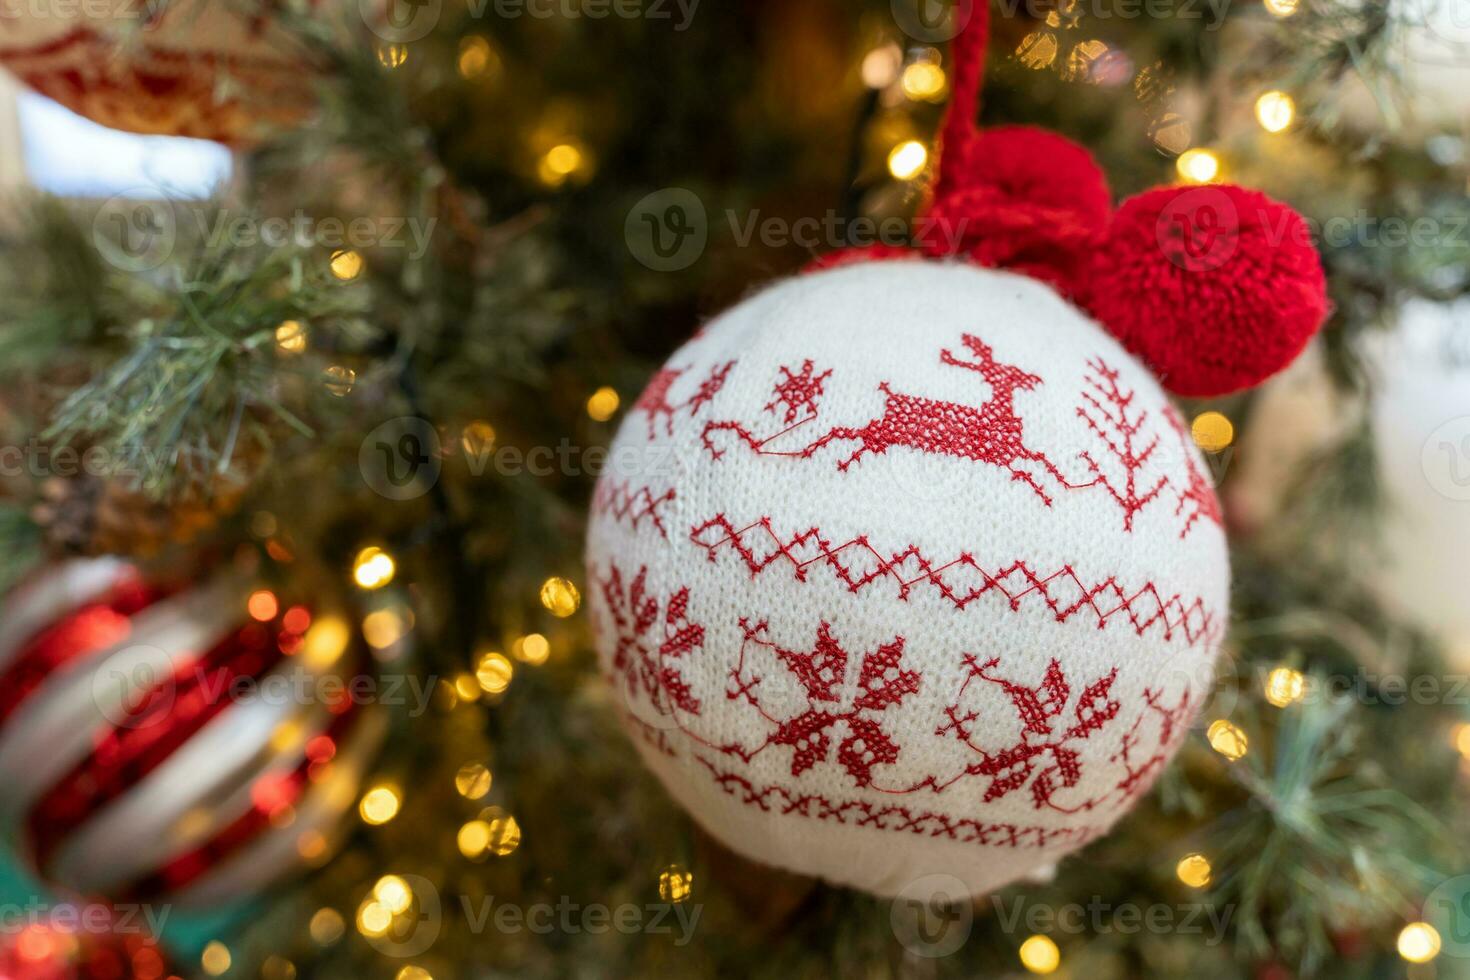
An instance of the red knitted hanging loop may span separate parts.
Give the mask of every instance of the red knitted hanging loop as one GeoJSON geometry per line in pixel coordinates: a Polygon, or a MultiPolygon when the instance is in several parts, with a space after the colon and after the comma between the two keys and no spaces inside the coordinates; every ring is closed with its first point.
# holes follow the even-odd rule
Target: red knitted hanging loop
{"type": "Polygon", "coordinates": [[[1262,195],[1231,186],[1159,188],[1124,203],[1115,219],[1105,177],[1087,149],[1055,133],[1035,127],[1009,126],[980,130],[977,120],[989,29],[988,0],[960,0],[952,9],[960,27],[950,46],[951,99],[936,149],[933,201],[916,222],[912,251],[885,245],[840,250],[817,259],[812,268],[828,268],[860,261],[958,257],[982,266],[1008,269],[1044,281],[1087,309],[1114,336],[1149,365],[1165,386],[1184,396],[1214,396],[1254,385],[1289,364],[1317,332],[1330,309],[1320,260],[1299,215],[1262,195]]]}

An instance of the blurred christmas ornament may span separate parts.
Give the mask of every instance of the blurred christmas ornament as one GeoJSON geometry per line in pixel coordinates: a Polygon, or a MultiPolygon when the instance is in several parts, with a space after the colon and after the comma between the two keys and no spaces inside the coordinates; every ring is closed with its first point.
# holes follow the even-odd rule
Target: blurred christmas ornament
{"type": "Polygon", "coordinates": [[[1387,604],[1447,644],[1453,667],[1470,670],[1470,608],[1464,583],[1465,542],[1470,540],[1470,300],[1445,304],[1416,299],[1402,308],[1396,333],[1380,338],[1369,360],[1382,372],[1371,412],[1381,487],[1386,497],[1386,513],[1380,537],[1382,557],[1365,563],[1370,583],[1387,604]]]}
{"type": "Polygon", "coordinates": [[[1229,560],[1216,497],[1188,430],[1159,383],[1193,395],[1239,390],[1286,366],[1319,326],[1326,307],[1320,264],[1294,213],[1256,193],[1226,186],[1154,189],[1111,212],[1105,181],[1087,151],[1055,134],[1022,127],[974,131],[987,8],[977,2],[954,8],[969,22],[951,54],[954,93],[928,225],[937,236],[913,250],[885,246],[836,252],[819,271],[771,288],[716,319],[655,375],[619,432],[613,455],[650,461],[639,474],[603,475],[588,535],[589,594],[604,672],[621,693],[638,748],[668,790],[721,842],[749,858],[887,895],[982,893],[1046,869],[1109,828],[1145,792],[1181,743],[1207,691],[1228,614],[1229,560]],[[943,238],[968,263],[924,261],[943,238]],[[1085,302],[1101,326],[1067,299],[1085,302]]]}
{"type": "Polygon", "coordinates": [[[269,590],[248,591],[234,575],[197,587],[150,581],[119,560],[97,559],[60,565],[23,588],[8,602],[0,629],[0,784],[0,824],[40,876],[78,893],[155,897],[201,905],[251,895],[301,862],[323,858],[340,817],[355,804],[357,786],[382,737],[386,718],[354,695],[361,659],[352,628],[340,617],[283,603],[269,590]]]}
{"type": "Polygon", "coordinates": [[[161,946],[137,924],[122,924],[112,909],[101,905],[76,906],[64,905],[53,908],[46,920],[0,930],[0,978],[7,980],[164,980],[177,980],[161,946]]]}
{"type": "Polygon", "coordinates": [[[41,4],[6,1],[0,15],[0,63],[35,90],[101,125],[148,134],[196,137],[230,143],[247,142],[263,123],[285,123],[299,118],[310,106],[309,74],[303,70],[303,54],[278,23],[270,0],[178,0],[140,4],[130,0],[101,0],[97,3],[41,4]]]}

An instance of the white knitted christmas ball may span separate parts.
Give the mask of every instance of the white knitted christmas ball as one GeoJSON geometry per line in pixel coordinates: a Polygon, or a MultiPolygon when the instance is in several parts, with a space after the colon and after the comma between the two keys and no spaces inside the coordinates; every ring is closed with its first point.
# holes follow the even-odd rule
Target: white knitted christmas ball
{"type": "Polygon", "coordinates": [[[1102,836],[1150,785],[1182,741],[1207,690],[1227,615],[1228,557],[1215,496],[1185,426],[1149,373],[1096,324],[1037,280],[963,265],[901,260],[848,266],[779,283],[722,315],[669,359],[626,418],[595,496],[588,548],[591,603],[602,664],[642,755],[670,792],[708,831],[737,852],[773,865],[890,896],[933,874],[950,875],[973,894],[1001,887],[1102,836]]]}

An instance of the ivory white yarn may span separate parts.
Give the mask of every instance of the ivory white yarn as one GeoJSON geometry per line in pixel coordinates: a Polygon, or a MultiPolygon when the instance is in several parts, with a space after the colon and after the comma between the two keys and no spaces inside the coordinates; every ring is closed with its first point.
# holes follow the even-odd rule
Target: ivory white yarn
{"type": "Polygon", "coordinates": [[[1105,833],[1148,787],[1180,745],[1207,690],[1227,614],[1229,562],[1215,497],[1184,423],[1150,374],[1097,325],[1043,284],[1016,274],[924,260],[855,264],[782,282],[723,314],[670,358],[624,420],[612,456],[642,463],[606,474],[597,489],[588,544],[589,588],[603,671],[615,687],[636,746],[670,792],[711,833],[737,852],[773,865],[890,896],[929,874],[950,874],[972,893],[993,890],[1043,867],[1105,833]]]}

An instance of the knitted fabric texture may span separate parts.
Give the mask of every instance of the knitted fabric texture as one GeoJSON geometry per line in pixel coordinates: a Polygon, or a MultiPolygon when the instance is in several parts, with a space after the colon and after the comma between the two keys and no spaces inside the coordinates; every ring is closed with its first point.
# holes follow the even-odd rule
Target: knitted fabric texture
{"type": "Polygon", "coordinates": [[[1181,743],[1207,690],[1227,615],[1228,559],[1215,496],[1183,423],[1149,373],[1112,338],[1044,284],[1017,274],[936,261],[867,263],[807,275],[766,290],[718,318],[672,357],[625,420],[594,501],[587,557],[590,603],[602,665],[636,746],[671,794],[723,843],[755,860],[890,896],[926,874],[948,873],[972,892],[993,891],[1105,834],[1149,786],[1181,743]]]}

